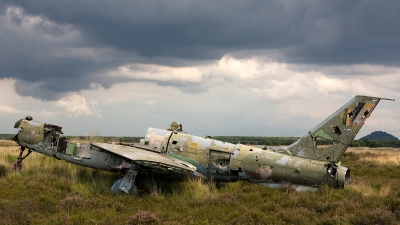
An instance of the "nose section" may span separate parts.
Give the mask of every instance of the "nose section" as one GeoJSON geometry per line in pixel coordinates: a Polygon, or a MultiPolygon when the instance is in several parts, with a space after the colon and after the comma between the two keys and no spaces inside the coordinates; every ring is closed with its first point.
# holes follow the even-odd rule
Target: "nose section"
{"type": "Polygon", "coordinates": [[[27,144],[32,144],[30,145],[36,144],[42,141],[43,143],[45,130],[44,129],[45,124],[43,123],[38,122],[30,120],[25,118],[17,121],[14,126],[14,128],[21,128],[18,133],[14,138],[15,141],[20,145],[24,143],[27,144]]]}

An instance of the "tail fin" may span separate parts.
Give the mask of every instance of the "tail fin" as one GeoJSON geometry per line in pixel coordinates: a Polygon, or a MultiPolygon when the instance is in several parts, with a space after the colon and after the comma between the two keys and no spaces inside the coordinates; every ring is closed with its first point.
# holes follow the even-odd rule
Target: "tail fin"
{"type": "Polygon", "coordinates": [[[304,136],[292,144],[288,146],[288,150],[292,155],[321,161],[338,162],[347,149],[349,144],[354,138],[381,99],[395,101],[392,99],[388,99],[376,97],[362,96],[357,96],[339,109],[317,126],[310,131],[304,136]],[[319,145],[323,139],[325,141],[325,145],[319,145]],[[330,145],[326,145],[326,141],[329,141],[330,145]]]}

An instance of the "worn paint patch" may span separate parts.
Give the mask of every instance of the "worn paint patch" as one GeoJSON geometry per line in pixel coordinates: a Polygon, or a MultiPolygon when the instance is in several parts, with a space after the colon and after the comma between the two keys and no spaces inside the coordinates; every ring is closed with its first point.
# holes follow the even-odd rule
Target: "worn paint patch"
{"type": "Polygon", "coordinates": [[[190,147],[197,148],[198,147],[198,143],[191,142],[190,145],[190,147]]]}
{"type": "Polygon", "coordinates": [[[224,148],[226,144],[224,144],[226,143],[218,140],[212,140],[215,142],[213,144],[218,147],[223,147],[224,148]]]}
{"type": "Polygon", "coordinates": [[[257,155],[261,158],[267,159],[271,159],[271,161],[274,157],[270,155],[272,153],[267,152],[269,153],[264,152],[264,153],[257,155]]]}
{"type": "Polygon", "coordinates": [[[299,160],[301,161],[297,161],[294,165],[296,167],[298,167],[302,164],[300,163],[304,163],[302,162],[306,160],[299,160]]]}
{"type": "Polygon", "coordinates": [[[190,135],[192,143],[193,142],[199,143],[202,142],[204,138],[202,137],[197,136],[193,135],[190,135]]]}
{"type": "Polygon", "coordinates": [[[276,163],[282,165],[286,165],[287,163],[290,158],[289,156],[283,156],[283,157],[276,161],[276,163]]]}
{"type": "Polygon", "coordinates": [[[200,145],[200,148],[204,151],[205,149],[210,147],[212,142],[212,139],[203,139],[200,145]]]}
{"type": "Polygon", "coordinates": [[[269,178],[271,176],[272,172],[272,167],[270,166],[263,166],[261,167],[260,167],[254,172],[245,169],[244,172],[250,177],[257,180],[265,180],[269,178]]]}
{"type": "Polygon", "coordinates": [[[266,179],[270,177],[272,173],[272,167],[270,166],[263,166],[259,168],[256,172],[260,174],[260,178],[262,179],[266,179]]]}
{"type": "Polygon", "coordinates": [[[325,139],[332,140],[333,140],[333,137],[331,136],[326,132],[322,129],[321,129],[315,134],[317,137],[321,137],[325,139]]]}
{"type": "Polygon", "coordinates": [[[371,113],[374,109],[376,105],[377,104],[366,103],[360,112],[359,116],[358,117],[354,119],[353,123],[357,124],[358,125],[362,125],[366,119],[367,118],[368,118],[371,113]]]}
{"type": "Polygon", "coordinates": [[[306,153],[305,149],[300,149],[302,150],[299,150],[296,156],[301,157],[306,157],[306,153]]]}
{"type": "Polygon", "coordinates": [[[235,159],[237,159],[238,155],[239,155],[240,151],[239,149],[235,149],[233,152],[232,158],[235,159]]]}
{"type": "Polygon", "coordinates": [[[180,155],[175,154],[171,154],[170,156],[177,159],[187,162],[195,166],[199,165],[199,162],[197,160],[190,158],[185,157],[180,155]]]}

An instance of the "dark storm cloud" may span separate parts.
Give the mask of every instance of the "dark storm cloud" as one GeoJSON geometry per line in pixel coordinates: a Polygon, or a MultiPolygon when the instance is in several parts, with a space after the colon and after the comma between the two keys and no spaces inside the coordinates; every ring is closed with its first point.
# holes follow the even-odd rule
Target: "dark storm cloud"
{"type": "MultiPolygon", "coordinates": [[[[164,64],[176,66],[176,62],[183,63],[187,60],[201,62],[205,60],[219,59],[225,54],[239,51],[270,50],[281,51],[284,62],[326,65],[373,64],[398,66],[400,57],[400,30],[398,26],[400,6],[400,1],[254,1],[173,1],[39,1],[22,1],[1,2],[3,16],[11,6],[22,8],[24,16],[40,16],[55,24],[36,23],[34,32],[40,32],[55,39],[61,39],[75,32],[79,34],[76,38],[68,39],[64,42],[51,42],[33,37],[32,31],[28,31],[26,36],[21,35],[10,28],[2,29],[1,38],[2,45],[0,54],[1,77],[13,77],[18,80],[17,91],[21,94],[47,99],[43,93],[63,93],[87,88],[89,80],[106,86],[119,81],[96,77],[99,72],[110,70],[127,63],[142,62],[164,64]],[[54,54],[60,48],[65,49],[84,48],[99,49],[99,53],[93,58],[75,55],[54,54]],[[43,82],[38,87],[45,89],[42,94],[31,88],[23,89],[24,82],[39,82],[43,82]],[[108,57],[103,49],[111,50],[114,54],[108,57]]],[[[17,16],[10,16],[15,27],[22,29],[23,18],[17,16]]]]}

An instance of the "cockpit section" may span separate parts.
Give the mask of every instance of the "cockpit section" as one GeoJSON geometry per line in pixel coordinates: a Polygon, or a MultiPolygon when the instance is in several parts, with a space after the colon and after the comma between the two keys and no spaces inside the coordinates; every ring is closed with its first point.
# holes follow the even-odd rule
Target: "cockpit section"
{"type": "Polygon", "coordinates": [[[40,142],[44,144],[49,147],[57,146],[60,135],[63,134],[62,127],[55,125],[38,122],[33,120],[32,116],[27,116],[26,118],[18,120],[15,124],[13,128],[20,128],[20,130],[15,138],[18,143],[23,142],[27,144],[36,144],[40,142]]]}
{"type": "MultiPolygon", "coordinates": [[[[181,124],[176,122],[172,122],[169,128],[165,130],[165,129],[152,128],[152,127],[148,128],[145,138],[140,140],[140,141],[139,145],[135,145],[135,147],[137,147],[148,150],[162,153],[166,153],[168,148],[171,147],[170,144],[171,138],[173,134],[179,132],[183,132],[182,130],[182,126],[181,124]]],[[[172,145],[176,144],[177,143],[172,143],[172,145]]]]}

